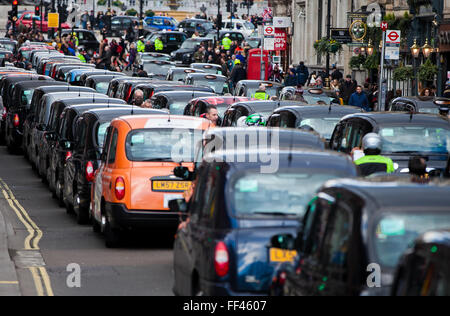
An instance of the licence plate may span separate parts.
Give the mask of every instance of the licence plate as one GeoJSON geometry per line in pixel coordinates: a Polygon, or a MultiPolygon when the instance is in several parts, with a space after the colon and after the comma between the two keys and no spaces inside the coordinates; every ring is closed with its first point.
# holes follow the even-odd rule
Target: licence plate
{"type": "Polygon", "coordinates": [[[297,255],[297,251],[293,251],[280,249],[276,248],[270,248],[270,261],[273,262],[293,262],[296,255],[297,255]]]}
{"type": "Polygon", "coordinates": [[[157,180],[159,181],[152,181],[152,189],[153,191],[162,192],[181,192],[186,191],[190,189],[191,183],[190,181],[161,181],[157,180]]]}

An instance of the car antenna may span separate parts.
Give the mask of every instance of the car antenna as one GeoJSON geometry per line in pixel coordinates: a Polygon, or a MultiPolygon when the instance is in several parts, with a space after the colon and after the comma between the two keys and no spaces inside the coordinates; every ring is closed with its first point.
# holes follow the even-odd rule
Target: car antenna
{"type": "Polygon", "coordinates": [[[330,101],[329,110],[328,108],[329,112],[330,114],[332,109],[332,104],[330,101]]]}
{"type": "Polygon", "coordinates": [[[134,105],[135,104],[131,103],[131,115],[134,115],[134,105]]]}

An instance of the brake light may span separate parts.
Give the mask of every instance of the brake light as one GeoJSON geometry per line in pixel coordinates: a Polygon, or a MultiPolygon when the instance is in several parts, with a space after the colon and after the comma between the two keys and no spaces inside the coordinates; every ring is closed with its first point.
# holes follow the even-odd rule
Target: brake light
{"type": "Polygon", "coordinates": [[[45,63],[43,67],[42,74],[46,75],[45,74],[46,65],[45,63]]]}
{"type": "Polygon", "coordinates": [[[86,179],[88,182],[92,182],[94,179],[94,167],[92,162],[90,161],[88,161],[86,165],[86,179]]]}
{"type": "Polygon", "coordinates": [[[125,196],[125,182],[123,178],[122,177],[118,177],[116,180],[115,185],[115,193],[116,197],[118,200],[122,200],[125,196]]]}
{"type": "Polygon", "coordinates": [[[69,151],[67,151],[65,155],[65,161],[66,161],[72,157],[72,153],[69,151]]]}
{"type": "Polygon", "coordinates": [[[132,87],[130,86],[127,93],[126,97],[126,101],[128,101],[131,95],[132,89],[132,87]]]}
{"type": "Polygon", "coordinates": [[[220,242],[216,245],[215,252],[215,256],[214,258],[216,275],[220,277],[223,277],[227,275],[229,270],[229,256],[227,248],[224,242],[220,242]]]}
{"type": "Polygon", "coordinates": [[[20,119],[19,120],[19,116],[20,115],[16,114],[15,113],[13,121],[14,127],[17,127],[15,128],[19,127],[20,119]]]}
{"type": "Polygon", "coordinates": [[[6,108],[3,108],[2,117],[3,120],[5,120],[7,116],[7,112],[6,108]]]}
{"type": "Polygon", "coordinates": [[[280,285],[284,285],[286,281],[286,274],[285,272],[281,272],[279,278],[278,282],[279,284],[280,285]]]}

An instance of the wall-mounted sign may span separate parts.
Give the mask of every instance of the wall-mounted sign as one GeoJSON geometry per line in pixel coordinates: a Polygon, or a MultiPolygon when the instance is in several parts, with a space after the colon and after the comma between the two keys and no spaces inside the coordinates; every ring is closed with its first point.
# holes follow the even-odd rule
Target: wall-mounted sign
{"type": "Polygon", "coordinates": [[[289,17],[274,17],[273,20],[273,24],[275,28],[287,28],[291,27],[291,18],[289,17]]]}
{"type": "Polygon", "coordinates": [[[352,42],[352,36],[351,36],[348,28],[332,28],[331,31],[331,37],[342,44],[346,44],[352,42]]]}
{"type": "Polygon", "coordinates": [[[363,41],[367,33],[367,27],[366,23],[361,20],[357,20],[353,22],[350,27],[349,30],[351,36],[354,41],[363,41]]]}

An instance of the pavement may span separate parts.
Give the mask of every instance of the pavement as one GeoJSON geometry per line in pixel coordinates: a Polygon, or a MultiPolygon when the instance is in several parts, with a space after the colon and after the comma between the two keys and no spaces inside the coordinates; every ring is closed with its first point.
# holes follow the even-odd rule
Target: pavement
{"type": "MultiPolygon", "coordinates": [[[[4,201],[1,202],[0,209],[0,296],[20,296],[19,284],[18,279],[16,272],[14,263],[11,258],[9,253],[8,244],[8,239],[7,224],[3,215],[6,210],[4,201]]],[[[3,195],[2,198],[4,200],[3,195]]]]}
{"type": "Polygon", "coordinates": [[[0,147],[0,277],[0,296],[1,295],[46,296],[168,296],[172,295],[173,277],[173,232],[157,232],[129,234],[121,248],[113,249],[106,248],[102,236],[93,232],[92,227],[88,225],[77,225],[74,215],[68,215],[64,209],[59,207],[46,186],[41,181],[23,156],[8,154],[6,147],[0,147]],[[75,271],[79,271],[80,286],[75,286],[72,282],[75,271]],[[9,281],[3,285],[1,281],[9,281]]]}

